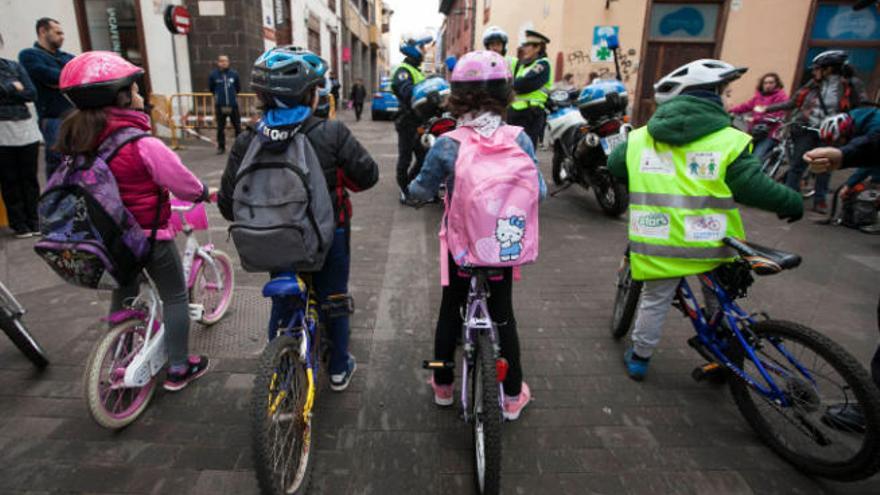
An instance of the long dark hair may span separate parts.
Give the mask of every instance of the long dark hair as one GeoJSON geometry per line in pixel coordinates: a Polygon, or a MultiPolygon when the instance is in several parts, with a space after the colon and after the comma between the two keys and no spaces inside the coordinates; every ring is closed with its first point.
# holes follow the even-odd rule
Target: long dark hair
{"type": "Polygon", "coordinates": [[[768,72],[759,78],[757,85],[757,91],[763,93],[763,83],[766,78],[771,77],[775,80],[777,90],[780,90],[784,88],[783,82],[778,74],[774,72],[768,72]]]}
{"type": "Polygon", "coordinates": [[[455,88],[451,93],[448,100],[447,107],[454,117],[459,118],[470,112],[479,113],[488,111],[499,115],[506,118],[506,109],[513,99],[513,92],[509,88],[504,97],[497,92],[491,92],[483,88],[455,88]]]}
{"type": "MultiPolygon", "coordinates": [[[[54,150],[66,155],[91,154],[95,152],[100,144],[98,141],[107,124],[107,120],[105,112],[106,107],[101,108],[75,109],[67,114],[61,125],[54,150]]],[[[132,105],[131,85],[117,92],[115,107],[128,108],[132,105]]]]}

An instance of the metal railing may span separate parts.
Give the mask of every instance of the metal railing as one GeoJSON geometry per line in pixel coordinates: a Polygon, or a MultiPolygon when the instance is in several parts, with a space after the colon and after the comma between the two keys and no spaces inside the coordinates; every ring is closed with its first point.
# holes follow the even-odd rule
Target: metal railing
{"type": "MultiPolygon", "coordinates": [[[[169,129],[171,136],[171,147],[178,150],[181,146],[180,139],[188,135],[214,144],[214,139],[203,135],[200,131],[204,129],[216,129],[217,125],[216,111],[213,94],[206,92],[193,92],[168,95],[153,94],[150,98],[152,109],[151,116],[154,122],[163,125],[169,129]]],[[[258,99],[255,93],[239,93],[237,98],[242,125],[253,124],[259,119],[258,99]]]]}

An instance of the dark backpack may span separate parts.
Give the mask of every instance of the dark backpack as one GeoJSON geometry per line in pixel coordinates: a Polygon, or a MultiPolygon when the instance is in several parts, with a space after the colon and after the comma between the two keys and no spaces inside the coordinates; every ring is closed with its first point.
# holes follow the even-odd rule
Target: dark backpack
{"type": "Polygon", "coordinates": [[[265,148],[258,136],[252,139],[235,178],[232,200],[234,221],[229,229],[244,269],[251,272],[314,271],[320,270],[331,245],[336,225],[334,215],[333,204],[319,160],[306,136],[297,130],[285,148],[278,150],[265,148]]]}
{"type": "Polygon", "coordinates": [[[94,156],[79,155],[66,158],[50,178],[38,203],[38,213],[42,238],[34,247],[37,254],[47,262],[52,269],[66,281],[74,285],[95,289],[115,289],[133,282],[149,259],[162,205],[160,201],[152,234],[148,237],[124,204],[120,196],[117,183],[108,165],[123,146],[150,135],[140,129],[124,128],[115,132],[102,142],[94,156]]]}
{"type": "Polygon", "coordinates": [[[847,227],[858,228],[872,224],[876,221],[878,208],[877,205],[880,200],[880,192],[873,190],[863,190],[859,192],[850,194],[842,201],[842,208],[841,223],[847,227]]]}

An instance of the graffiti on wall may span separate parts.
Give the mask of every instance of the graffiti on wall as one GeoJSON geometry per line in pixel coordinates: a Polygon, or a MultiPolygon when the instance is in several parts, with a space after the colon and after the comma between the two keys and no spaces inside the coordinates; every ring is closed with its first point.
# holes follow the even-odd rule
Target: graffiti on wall
{"type": "MultiPolygon", "coordinates": [[[[593,65],[591,61],[591,52],[583,50],[575,50],[567,54],[564,59],[571,69],[569,70],[581,72],[578,69],[584,70],[584,65],[589,65],[590,72],[595,72],[602,78],[615,77],[613,63],[609,64],[593,65]]],[[[638,67],[638,63],[636,57],[637,53],[635,49],[631,48],[627,50],[621,48],[618,52],[618,59],[620,64],[621,76],[625,83],[629,82],[633,76],[637,73],[638,67]]]]}

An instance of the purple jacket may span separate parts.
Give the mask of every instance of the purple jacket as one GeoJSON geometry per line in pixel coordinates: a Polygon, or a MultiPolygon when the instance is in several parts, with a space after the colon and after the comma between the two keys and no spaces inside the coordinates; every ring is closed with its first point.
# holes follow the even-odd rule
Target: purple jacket
{"type": "MultiPolygon", "coordinates": [[[[747,101],[730,109],[730,113],[739,114],[750,112],[757,106],[767,106],[788,101],[788,96],[783,89],[779,89],[774,92],[766,95],[759,91],[756,91],[753,97],[747,101]]],[[[749,124],[750,131],[755,125],[763,121],[765,117],[784,118],[785,111],[771,112],[773,113],[756,114],[753,119],[749,124]]],[[[770,125],[771,136],[775,132],[779,125],[770,125]]]]}

